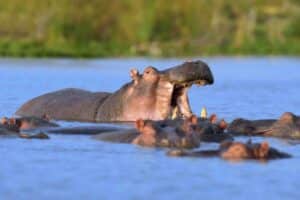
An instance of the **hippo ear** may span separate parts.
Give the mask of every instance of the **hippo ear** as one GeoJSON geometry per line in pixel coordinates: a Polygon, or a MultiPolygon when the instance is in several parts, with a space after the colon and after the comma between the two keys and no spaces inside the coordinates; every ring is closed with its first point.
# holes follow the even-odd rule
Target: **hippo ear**
{"type": "Polygon", "coordinates": [[[212,114],[209,118],[209,121],[212,123],[217,123],[217,115],[216,114],[212,114]]]}
{"type": "Polygon", "coordinates": [[[134,68],[130,70],[130,77],[133,79],[135,79],[139,74],[138,70],[134,68]]]}
{"type": "Polygon", "coordinates": [[[9,125],[15,125],[16,123],[16,119],[14,118],[10,118],[9,121],[9,125]]]}
{"type": "Polygon", "coordinates": [[[198,119],[196,115],[192,115],[189,119],[189,121],[192,123],[190,124],[196,125],[198,123],[198,119]]]}
{"type": "Polygon", "coordinates": [[[262,142],[260,145],[260,151],[263,153],[267,153],[269,150],[269,143],[267,142],[262,142]]]}
{"type": "Polygon", "coordinates": [[[225,130],[226,129],[228,125],[226,121],[223,119],[222,119],[218,125],[221,130],[225,130]]]}
{"type": "Polygon", "coordinates": [[[138,119],[137,121],[136,119],[135,126],[138,130],[142,129],[145,125],[145,121],[142,119],[138,119]]]}
{"type": "Polygon", "coordinates": [[[258,156],[261,158],[267,158],[269,150],[269,146],[268,142],[262,142],[259,147],[258,156]]]}
{"type": "Polygon", "coordinates": [[[43,114],[42,117],[43,120],[50,121],[51,119],[51,117],[47,114],[43,114]]]}
{"type": "Polygon", "coordinates": [[[137,69],[131,69],[130,72],[130,76],[134,82],[134,84],[137,84],[138,82],[139,73],[137,69]]]}
{"type": "Polygon", "coordinates": [[[8,124],[8,119],[6,117],[2,117],[4,118],[1,118],[0,123],[1,124],[5,125],[8,124]]]}

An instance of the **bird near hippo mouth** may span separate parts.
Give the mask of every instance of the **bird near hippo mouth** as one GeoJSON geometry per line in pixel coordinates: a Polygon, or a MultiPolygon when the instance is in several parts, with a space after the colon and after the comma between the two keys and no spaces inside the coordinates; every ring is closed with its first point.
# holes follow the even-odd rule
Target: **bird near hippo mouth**
{"type": "Polygon", "coordinates": [[[45,94],[28,101],[17,110],[16,115],[23,116],[33,116],[40,117],[44,115],[48,115],[57,120],[76,121],[104,122],[125,121],[134,121],[138,118],[156,120],[161,120],[169,118],[173,115],[178,116],[189,117],[193,114],[189,103],[188,90],[192,85],[209,85],[214,83],[213,75],[208,65],[202,61],[199,60],[195,61],[190,61],[161,71],[151,66],[146,68],[141,75],[137,70],[133,69],[129,72],[132,80],[124,85],[118,90],[112,93],[106,92],[92,92],[79,89],[69,88],[56,91],[45,94]]]}

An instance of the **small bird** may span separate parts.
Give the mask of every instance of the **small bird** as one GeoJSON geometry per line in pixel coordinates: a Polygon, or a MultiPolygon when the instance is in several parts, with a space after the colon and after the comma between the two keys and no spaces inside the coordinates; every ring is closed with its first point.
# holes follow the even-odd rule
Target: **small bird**
{"type": "Polygon", "coordinates": [[[206,107],[203,107],[200,114],[200,117],[204,119],[207,119],[207,112],[206,107]]]}

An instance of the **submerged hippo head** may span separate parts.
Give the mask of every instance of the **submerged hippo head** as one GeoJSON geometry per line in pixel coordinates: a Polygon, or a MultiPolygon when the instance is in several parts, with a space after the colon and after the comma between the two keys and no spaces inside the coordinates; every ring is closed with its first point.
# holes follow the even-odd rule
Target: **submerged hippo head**
{"type": "Polygon", "coordinates": [[[281,152],[274,148],[270,147],[268,142],[257,143],[253,143],[250,139],[247,143],[235,142],[225,142],[220,145],[221,157],[225,159],[233,160],[248,159],[252,159],[265,160],[269,159],[286,158],[290,157],[290,155],[283,152],[281,152]]]}
{"type": "Polygon", "coordinates": [[[268,142],[257,143],[253,143],[250,139],[247,143],[237,142],[226,141],[221,143],[219,149],[215,150],[206,150],[194,151],[176,150],[172,150],[166,153],[170,156],[183,157],[212,157],[217,156],[227,160],[239,160],[250,159],[265,160],[272,159],[287,158],[291,157],[288,153],[281,152],[274,148],[270,147],[268,142]]]}
{"type": "Polygon", "coordinates": [[[133,143],[143,146],[152,147],[166,147],[189,148],[195,148],[199,146],[199,139],[193,132],[189,131],[184,131],[174,126],[170,126],[163,124],[157,123],[153,121],[149,120],[142,120],[140,119],[136,121],[136,127],[140,134],[133,140],[133,143]]]}
{"type": "Polygon", "coordinates": [[[15,117],[10,118],[4,117],[0,120],[0,124],[4,125],[5,126],[10,130],[17,132],[22,131],[20,130],[32,129],[42,127],[54,127],[58,126],[58,125],[49,121],[49,117],[47,116],[45,116],[41,118],[33,117],[27,117],[13,118],[15,117]]]}
{"type": "Polygon", "coordinates": [[[295,139],[300,139],[300,117],[297,116],[292,113],[288,112],[286,112],[281,115],[281,117],[266,131],[265,135],[288,138],[295,139]]]}
{"type": "Polygon", "coordinates": [[[200,141],[209,142],[220,142],[226,140],[233,140],[233,137],[229,134],[224,131],[227,127],[227,123],[224,119],[218,120],[216,115],[214,114],[207,120],[200,118],[200,119],[193,115],[189,118],[186,119],[185,122],[182,127],[185,129],[188,127],[190,131],[194,131],[192,132],[199,137],[200,141]]]}
{"type": "Polygon", "coordinates": [[[220,142],[224,140],[231,140],[233,139],[231,135],[224,131],[226,130],[227,124],[223,119],[221,120],[217,120],[217,116],[213,115],[208,121],[208,119],[198,118],[197,116],[193,115],[184,119],[178,118],[173,120],[167,119],[169,120],[164,120],[153,122],[154,123],[158,126],[163,127],[172,127],[179,131],[187,133],[191,133],[195,136],[201,141],[208,142],[220,142]]]}
{"type": "Polygon", "coordinates": [[[136,69],[131,70],[130,74],[132,81],[110,96],[104,101],[97,112],[96,120],[101,121],[108,119],[112,119],[116,121],[134,121],[139,118],[145,119],[160,120],[165,119],[171,116],[173,109],[178,108],[178,112],[180,116],[188,117],[192,115],[188,97],[188,89],[194,84],[202,85],[213,84],[214,81],[213,76],[207,64],[201,61],[197,61],[193,62],[187,62],[181,65],[165,70],[161,71],[151,66],[146,68],[141,75],[136,69]]]}
{"type": "Polygon", "coordinates": [[[276,120],[272,119],[251,120],[241,118],[237,118],[231,122],[227,129],[229,132],[235,135],[263,135],[268,131],[269,131],[271,126],[275,123],[276,120]]]}
{"type": "Polygon", "coordinates": [[[1,117],[0,124],[2,125],[9,130],[15,132],[19,132],[21,124],[21,121],[20,120],[15,118],[11,118],[3,117],[2,119],[1,117]]]}
{"type": "Polygon", "coordinates": [[[268,142],[264,142],[260,144],[246,144],[239,142],[224,142],[221,146],[221,150],[222,150],[221,154],[222,158],[227,159],[263,159],[267,158],[269,150],[269,146],[268,142]]]}

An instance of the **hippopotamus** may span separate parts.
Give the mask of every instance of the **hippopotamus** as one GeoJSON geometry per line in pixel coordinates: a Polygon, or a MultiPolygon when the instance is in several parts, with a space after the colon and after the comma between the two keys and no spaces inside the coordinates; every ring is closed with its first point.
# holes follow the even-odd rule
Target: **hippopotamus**
{"type": "Polygon", "coordinates": [[[45,118],[30,117],[16,118],[11,118],[3,117],[0,121],[0,135],[15,137],[17,137],[27,139],[49,139],[49,136],[42,132],[35,133],[31,134],[22,132],[22,131],[36,128],[41,127],[54,127],[59,126],[45,118]]]}
{"type": "MultiPolygon", "coordinates": [[[[105,141],[125,143],[130,143],[146,147],[165,147],[172,148],[170,147],[185,148],[194,148],[199,147],[200,143],[199,139],[195,133],[189,128],[185,129],[180,129],[175,126],[165,124],[163,125],[160,123],[152,120],[148,120],[138,119],[135,123],[136,129],[130,129],[113,132],[101,134],[93,137],[99,140],[105,141]]],[[[189,118],[185,120],[190,120],[189,118]]]]}
{"type": "Polygon", "coordinates": [[[13,129],[16,131],[32,129],[47,127],[58,127],[59,125],[55,123],[50,121],[50,118],[46,115],[40,118],[38,117],[14,117],[10,118],[4,117],[0,120],[0,124],[7,125],[11,128],[9,129],[13,129]]]}
{"type": "Polygon", "coordinates": [[[185,119],[180,118],[172,120],[162,120],[158,121],[138,119],[135,123],[136,129],[130,129],[120,130],[108,133],[103,133],[93,137],[96,139],[106,141],[124,143],[131,143],[143,146],[154,147],[170,147],[191,148],[198,147],[201,142],[220,142],[224,140],[233,140],[232,136],[224,132],[224,130],[226,127],[226,123],[223,119],[220,122],[216,121],[216,116],[210,118],[211,121],[205,119],[197,118],[194,114],[190,117],[185,119]]]}
{"type": "Polygon", "coordinates": [[[24,133],[19,132],[10,130],[6,127],[2,125],[0,125],[0,136],[11,137],[15,138],[30,139],[49,139],[50,137],[46,134],[44,132],[40,132],[32,134],[24,133]]]}
{"type": "Polygon", "coordinates": [[[257,143],[253,143],[250,139],[247,143],[227,141],[221,142],[219,149],[215,150],[207,150],[193,151],[189,151],[174,149],[167,152],[167,155],[171,156],[186,157],[220,157],[227,160],[239,160],[248,159],[267,160],[272,159],[287,158],[291,157],[289,154],[279,151],[276,149],[269,146],[268,142],[257,143]]]}
{"type": "Polygon", "coordinates": [[[229,132],[235,135],[249,135],[268,136],[285,138],[290,139],[300,139],[300,117],[290,112],[284,112],[278,120],[273,119],[253,120],[248,120],[240,118],[233,120],[230,124],[228,128],[229,132]]]}
{"type": "Polygon", "coordinates": [[[16,111],[16,115],[23,116],[35,116],[40,117],[45,114],[50,115],[53,119],[60,120],[100,122],[127,121],[134,121],[138,119],[165,120],[171,116],[174,109],[178,110],[180,116],[189,117],[192,115],[188,97],[188,90],[193,84],[202,85],[206,85],[213,84],[214,80],[213,75],[207,64],[199,60],[186,62],[180,65],[161,71],[151,66],[147,67],[141,75],[135,68],[129,72],[132,80],[113,93],[103,92],[92,92],[74,88],[64,89],[42,95],[31,100],[24,104],[16,111]]]}
{"type": "Polygon", "coordinates": [[[199,136],[201,141],[206,142],[221,142],[225,140],[229,141],[233,141],[233,136],[229,133],[224,131],[227,129],[227,123],[224,119],[218,120],[217,116],[216,114],[212,114],[208,119],[199,118],[195,118],[198,120],[194,120],[193,125],[194,130],[198,136],[199,136]]]}
{"type": "Polygon", "coordinates": [[[224,140],[233,140],[233,138],[231,134],[227,134],[225,131],[226,127],[227,129],[227,124],[224,119],[218,121],[216,114],[212,114],[209,118],[205,118],[201,117],[199,118],[195,115],[190,116],[192,117],[187,118],[184,120],[179,118],[171,120],[171,119],[156,121],[155,123],[162,127],[167,126],[171,126],[176,128],[177,129],[187,132],[192,132],[198,137],[200,141],[205,142],[220,142],[224,140]]]}

